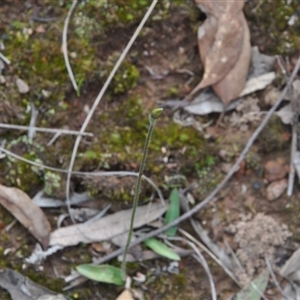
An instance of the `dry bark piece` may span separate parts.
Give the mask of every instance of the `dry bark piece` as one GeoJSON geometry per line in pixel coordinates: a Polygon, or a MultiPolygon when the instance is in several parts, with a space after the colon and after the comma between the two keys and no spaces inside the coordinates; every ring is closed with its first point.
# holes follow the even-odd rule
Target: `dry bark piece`
{"type": "Polygon", "coordinates": [[[203,88],[211,85],[214,90],[226,106],[230,101],[238,97],[245,85],[246,80],[250,63],[251,53],[250,38],[249,29],[244,15],[242,10],[244,5],[244,1],[219,1],[195,0],[196,4],[207,14],[207,18],[198,31],[198,40],[200,55],[205,68],[205,72],[202,80],[196,88],[192,91],[191,96],[203,88]]]}
{"type": "Polygon", "coordinates": [[[49,237],[51,230],[51,226],[48,220],[43,212],[30,198],[26,193],[17,188],[11,188],[0,185],[0,204],[8,210],[23,226],[27,228],[32,235],[41,243],[44,249],[48,248],[49,241],[49,237]]]}

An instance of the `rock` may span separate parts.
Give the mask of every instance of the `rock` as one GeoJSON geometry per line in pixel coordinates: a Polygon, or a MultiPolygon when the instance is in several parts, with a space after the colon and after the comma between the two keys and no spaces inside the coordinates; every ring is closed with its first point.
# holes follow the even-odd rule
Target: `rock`
{"type": "Polygon", "coordinates": [[[285,165],[277,161],[268,161],[265,165],[264,167],[265,171],[265,178],[270,182],[272,182],[283,178],[287,175],[288,171],[285,165]]]}
{"type": "Polygon", "coordinates": [[[272,182],[268,186],[266,192],[266,197],[268,201],[272,201],[278,198],[283,194],[286,189],[288,185],[288,183],[287,179],[283,179],[272,182]]]}
{"type": "Polygon", "coordinates": [[[17,78],[16,81],[16,85],[18,89],[19,93],[23,94],[28,93],[30,89],[29,88],[28,84],[23,80],[19,78],[17,78]]]}

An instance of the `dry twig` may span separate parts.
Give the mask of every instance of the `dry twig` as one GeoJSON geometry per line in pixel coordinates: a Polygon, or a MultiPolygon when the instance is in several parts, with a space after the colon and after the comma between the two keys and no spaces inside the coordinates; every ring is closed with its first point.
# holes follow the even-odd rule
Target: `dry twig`
{"type": "Polygon", "coordinates": [[[48,128],[39,127],[25,126],[12,124],[8,124],[0,123],[0,128],[10,129],[17,130],[28,130],[30,129],[38,132],[51,133],[57,133],[69,135],[74,135],[91,136],[91,137],[95,135],[93,133],[85,132],[81,133],[77,131],[71,130],[62,129],[48,128]]]}
{"type": "Polygon", "coordinates": [[[66,67],[71,81],[74,88],[77,93],[78,91],[78,87],[71,68],[68,55],[67,44],[67,33],[69,22],[71,15],[77,4],[77,0],[74,0],[69,10],[66,18],[64,24],[62,39],[62,49],[66,67]]]}

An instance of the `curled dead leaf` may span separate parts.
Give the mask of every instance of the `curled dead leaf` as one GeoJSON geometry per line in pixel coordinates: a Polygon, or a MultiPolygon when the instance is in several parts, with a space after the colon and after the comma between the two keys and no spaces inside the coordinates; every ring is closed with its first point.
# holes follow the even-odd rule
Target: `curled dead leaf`
{"type": "Polygon", "coordinates": [[[30,198],[26,193],[17,188],[11,188],[0,185],[0,204],[8,210],[23,226],[27,228],[30,233],[41,243],[45,250],[48,246],[49,242],[49,237],[51,230],[51,226],[48,220],[43,212],[30,198]]]}
{"type": "Polygon", "coordinates": [[[202,81],[198,85],[191,93],[191,95],[195,94],[201,89],[211,85],[215,92],[222,100],[226,106],[232,100],[238,97],[245,85],[249,68],[251,56],[250,35],[248,26],[242,10],[244,5],[244,1],[231,1],[227,0],[219,2],[220,1],[195,0],[196,4],[207,14],[207,18],[199,28],[198,32],[199,50],[202,61],[204,65],[205,71],[202,81]]]}

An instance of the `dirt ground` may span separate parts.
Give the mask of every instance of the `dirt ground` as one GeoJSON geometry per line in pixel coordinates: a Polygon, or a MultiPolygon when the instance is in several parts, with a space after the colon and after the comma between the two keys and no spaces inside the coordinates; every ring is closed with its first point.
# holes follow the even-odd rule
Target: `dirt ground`
{"type": "MultiPolygon", "coordinates": [[[[111,69],[143,16],[150,1],[129,1],[115,0],[104,6],[98,1],[80,1],[70,20],[68,35],[68,46],[71,64],[80,87],[80,95],[74,92],[66,70],[61,49],[62,27],[72,1],[33,1],[1,0],[0,5],[0,52],[12,62],[0,70],[0,123],[29,125],[34,107],[38,113],[35,126],[79,130],[111,69]],[[30,88],[29,92],[20,93],[15,84],[17,78],[24,80],[30,88]]],[[[203,73],[197,46],[197,29],[206,17],[190,0],[183,1],[161,1],[139,36],[88,126],[87,131],[94,134],[93,138],[85,137],[80,145],[74,169],[78,171],[138,171],[139,161],[148,123],[147,116],[151,109],[167,100],[182,99],[198,84],[203,73]]],[[[266,231],[270,229],[269,237],[283,235],[271,255],[279,268],[299,246],[299,185],[296,179],[293,195],[289,198],[285,192],[274,200],[268,200],[268,185],[274,180],[268,180],[267,162],[278,164],[285,170],[280,180],[287,178],[289,168],[291,128],[274,115],[251,149],[240,169],[216,199],[195,216],[214,242],[225,249],[227,241],[242,260],[243,249],[235,232],[239,222],[253,220],[261,213],[274,218],[261,221],[266,231]],[[282,228],[277,224],[286,224],[287,228],[282,228]],[[277,225],[279,232],[271,232],[277,225]]],[[[212,120],[212,124],[202,132],[193,127],[183,127],[173,122],[173,110],[167,107],[155,130],[145,172],[159,187],[167,200],[173,187],[185,188],[197,185],[189,193],[196,203],[200,202],[216,187],[238,155],[259,123],[259,120],[249,121],[243,129],[231,122],[234,112],[228,112],[216,133],[213,126],[219,115],[193,116],[202,125],[212,120]]],[[[12,268],[42,285],[60,293],[65,285],[64,279],[77,264],[90,262],[93,256],[104,256],[106,252],[96,252],[97,245],[81,245],[64,249],[47,258],[40,266],[29,265],[23,260],[31,254],[37,241],[18,222],[8,232],[4,229],[14,220],[13,215],[0,207],[0,268],[12,268]]],[[[300,38],[297,34],[300,28],[299,21],[293,27],[286,24],[299,7],[297,1],[249,1],[245,4],[245,14],[251,31],[251,42],[264,54],[281,56],[288,71],[292,70],[299,52],[300,38]]],[[[144,299],[211,299],[208,278],[200,265],[190,256],[181,258],[178,274],[170,274],[165,269],[170,263],[162,259],[129,264],[129,272],[133,275],[139,272],[147,275],[147,281],[142,284],[134,283],[134,287],[144,294],[144,299]]],[[[1,128],[1,145],[25,158],[61,169],[68,168],[75,138],[68,136],[61,137],[52,144],[47,145],[53,134],[37,133],[31,144],[26,138],[27,132],[1,128]]],[[[4,157],[1,161],[0,183],[7,186],[16,186],[33,197],[40,189],[47,187],[49,196],[64,199],[66,177],[56,172],[36,171],[29,164],[4,157]]],[[[87,205],[101,209],[108,203],[112,204],[111,213],[130,207],[134,182],[133,178],[85,178],[75,175],[72,179],[72,192],[88,191],[95,199],[87,205]]],[[[63,293],[71,299],[116,299],[122,288],[89,281],[63,293]]],[[[219,299],[227,299],[240,289],[212,259],[205,255],[214,278],[219,299]]],[[[271,91],[283,89],[284,79],[280,69],[276,65],[277,79],[264,90],[251,95],[252,99],[258,99],[259,110],[266,111],[271,107],[266,98],[271,91]]],[[[60,215],[67,212],[66,208],[43,209],[54,229],[60,215]]],[[[245,263],[253,259],[254,269],[249,270],[248,275],[254,277],[263,269],[260,259],[247,256],[245,263]]],[[[268,299],[281,299],[274,284],[269,283],[266,293],[268,299]]],[[[143,203],[153,196],[152,188],[144,185],[141,195],[143,203]]],[[[188,221],[179,226],[196,236],[188,221]]],[[[0,289],[0,299],[10,299],[7,293],[0,289]]],[[[68,218],[63,225],[70,225],[68,218]]]]}

